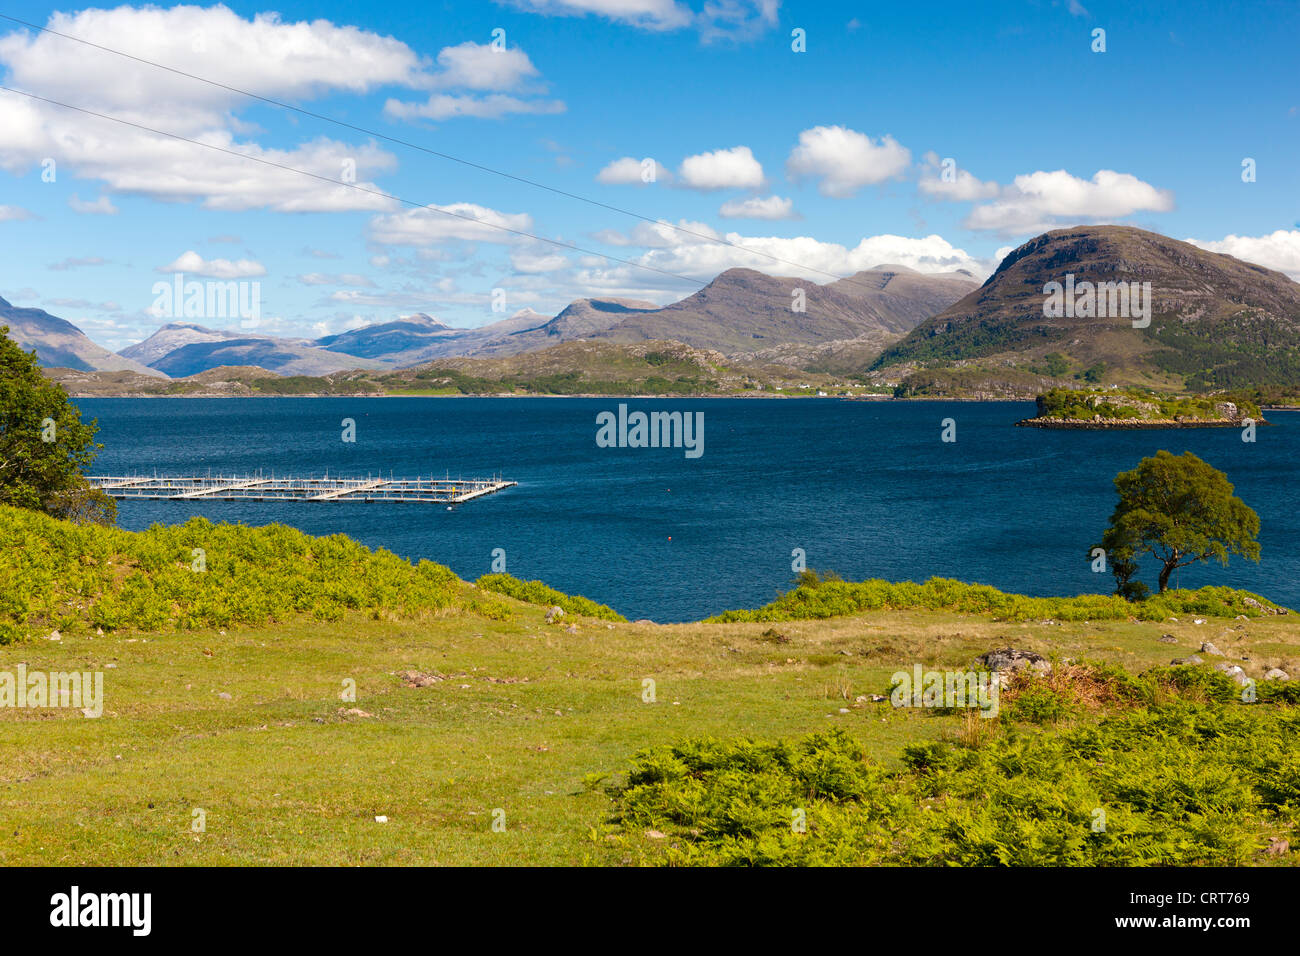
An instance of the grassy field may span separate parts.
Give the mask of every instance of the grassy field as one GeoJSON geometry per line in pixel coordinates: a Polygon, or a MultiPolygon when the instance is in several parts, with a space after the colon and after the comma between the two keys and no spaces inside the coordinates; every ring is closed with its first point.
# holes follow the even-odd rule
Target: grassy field
{"type": "Polygon", "coordinates": [[[766,607],[683,625],[628,622],[612,608],[498,573],[465,583],[440,564],[413,565],[340,536],[314,538],[282,525],[254,528],[196,520],[134,532],[72,523],[0,506],[0,852],[0,864],[466,864],[1290,862],[1267,848],[1300,836],[1300,682],[1262,680],[1272,666],[1300,675],[1300,636],[1289,615],[1259,597],[1224,588],[1177,591],[1133,605],[1115,597],[1027,598],[953,580],[846,582],[807,571],[787,594],[766,607]],[[959,709],[893,707],[887,696],[897,670],[969,670],[978,654],[1008,646],[1039,652],[1057,663],[1051,678],[1016,679],[993,719],[959,709]],[[103,677],[102,713],[93,704],[20,706],[14,689],[21,675],[79,672],[103,677]],[[1259,682],[1258,703],[1242,703],[1238,686],[1209,667],[1167,670],[1209,640],[1259,682]],[[1106,838],[1087,837],[1087,813],[1103,803],[1115,816],[1106,838]],[[796,800],[812,827],[796,838],[789,817],[796,800]]]}
{"type": "MultiPolygon", "coordinates": [[[[615,805],[605,786],[621,782],[636,751],[696,736],[790,738],[838,727],[860,744],[869,758],[894,768],[907,745],[964,737],[968,717],[856,700],[888,691],[891,673],[903,666],[967,668],[975,655],[1004,645],[1111,662],[1135,672],[1195,651],[1208,639],[1257,677],[1270,665],[1300,672],[1300,638],[1289,616],[1169,622],[1002,622],[985,615],[921,611],[883,611],[825,620],[656,626],[570,616],[547,625],[543,608],[500,597],[516,614],[501,622],[456,608],[420,621],[380,621],[353,611],[336,621],[296,621],[241,628],[96,634],[88,631],[0,646],[0,669],[105,670],[105,714],[89,720],[76,711],[0,709],[0,864],[635,864],[661,861],[678,840],[614,822],[615,805]],[[642,700],[645,678],[655,680],[656,702],[642,700]],[[355,681],[356,702],[339,699],[348,679],[355,681]],[[412,671],[435,678],[418,687],[402,675],[412,671]],[[193,833],[194,810],[205,811],[205,831],[193,833]],[[504,830],[492,829],[495,811],[504,811],[504,830]]],[[[466,583],[461,601],[471,603],[476,592],[466,583]]]]}

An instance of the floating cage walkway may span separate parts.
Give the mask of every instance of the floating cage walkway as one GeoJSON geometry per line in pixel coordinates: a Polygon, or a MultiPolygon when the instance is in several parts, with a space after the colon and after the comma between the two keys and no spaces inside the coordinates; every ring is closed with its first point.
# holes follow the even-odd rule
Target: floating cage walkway
{"type": "Polygon", "coordinates": [[[459,504],[515,486],[517,482],[494,477],[490,479],[378,478],[309,478],[250,476],[134,476],[89,476],[90,484],[116,499],[291,501],[324,502],[357,501],[417,502],[459,504]]]}

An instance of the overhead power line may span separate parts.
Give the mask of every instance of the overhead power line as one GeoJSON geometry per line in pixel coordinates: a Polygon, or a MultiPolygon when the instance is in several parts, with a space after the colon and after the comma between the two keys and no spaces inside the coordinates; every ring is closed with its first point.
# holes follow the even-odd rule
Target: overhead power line
{"type": "Polygon", "coordinates": [[[478,170],[652,224],[665,227],[683,235],[733,248],[744,253],[866,288],[872,288],[847,277],[748,247],[719,236],[703,233],[653,217],[604,202],[412,142],[224,83],[11,16],[0,12],[0,18],[34,30],[82,44],[98,50],[259,101],[289,111],[478,170]]]}
{"type": "Polygon", "coordinates": [[[631,260],[624,259],[477,218],[453,212],[447,209],[406,199],[399,196],[330,177],[235,150],[204,142],[128,120],[5,86],[0,86],[0,90],[23,96],[52,105],[134,128],[143,131],[307,177],[334,185],[348,188],[403,204],[414,208],[427,210],[475,224],[555,246],[568,251],[592,255],[701,286],[707,285],[699,280],[631,260]]]}

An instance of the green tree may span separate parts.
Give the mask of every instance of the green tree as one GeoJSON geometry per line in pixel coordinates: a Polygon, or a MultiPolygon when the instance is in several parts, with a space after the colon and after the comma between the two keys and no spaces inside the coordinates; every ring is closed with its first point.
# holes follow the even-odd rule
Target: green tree
{"type": "Polygon", "coordinates": [[[1109,528],[1103,536],[1101,547],[1104,549],[1107,564],[1116,582],[1115,594],[1131,601],[1141,601],[1149,595],[1149,588],[1143,582],[1132,580],[1138,569],[1135,544],[1125,531],[1109,528]]]}
{"type": "Polygon", "coordinates": [[[1098,362],[1088,368],[1081,374],[1084,381],[1093,384],[1097,384],[1101,382],[1104,377],[1106,370],[1105,362],[1098,362]]]}
{"type": "Polygon", "coordinates": [[[1070,366],[1068,361],[1060,352],[1054,352],[1047,354],[1044,358],[1046,371],[1048,375],[1058,378],[1062,377],[1068,373],[1070,366]]]}
{"type": "Polygon", "coordinates": [[[101,491],[90,486],[84,474],[101,447],[93,441],[98,428],[96,421],[82,422],[79,410],[69,400],[65,391],[42,374],[34,353],[24,352],[8,335],[8,328],[0,325],[0,504],[41,511],[55,516],[83,522],[111,524],[116,516],[115,502],[101,491]]]}
{"type": "Polygon", "coordinates": [[[1260,548],[1256,539],[1260,526],[1258,515],[1237,496],[1226,475],[1189,451],[1178,457],[1162,449],[1155,456],[1144,458],[1133,471],[1119,473],[1113,481],[1120,498],[1102,540],[1120,594],[1132,598],[1142,596],[1143,586],[1129,580],[1136,571],[1138,555],[1150,554],[1160,562],[1159,591],[1164,592],[1175,569],[1214,558],[1226,565],[1231,553],[1259,562],[1260,548]]]}

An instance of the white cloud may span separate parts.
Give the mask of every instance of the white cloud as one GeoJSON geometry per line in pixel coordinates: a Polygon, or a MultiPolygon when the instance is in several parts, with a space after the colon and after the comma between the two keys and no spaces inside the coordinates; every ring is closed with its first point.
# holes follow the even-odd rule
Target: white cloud
{"type": "Polygon", "coordinates": [[[595,15],[650,31],[665,31],[695,26],[704,42],[721,39],[750,39],[776,24],[781,0],[705,0],[698,11],[675,0],[505,0],[515,6],[541,14],[563,16],[595,15]]]}
{"type": "Polygon", "coordinates": [[[801,132],[798,145],[793,149],[786,163],[787,174],[793,179],[820,178],[819,191],[824,195],[835,198],[846,198],[855,194],[860,188],[900,177],[910,163],[911,152],[887,134],[877,142],[866,134],[837,125],[815,127],[801,132]]]}
{"type": "Polygon", "coordinates": [[[610,245],[626,247],[659,248],[670,248],[682,242],[701,241],[700,236],[715,241],[721,235],[707,224],[680,219],[675,227],[664,220],[654,222],[640,222],[626,235],[610,228],[594,234],[595,238],[610,245]]]}
{"type": "Polygon", "coordinates": [[[953,201],[968,201],[992,198],[1000,193],[1000,185],[993,181],[983,182],[968,171],[959,167],[951,159],[940,159],[935,152],[925,154],[923,170],[918,185],[920,191],[935,198],[953,201]]]}
{"type": "Polygon", "coordinates": [[[157,271],[165,273],[185,273],[220,279],[237,279],[255,277],[265,275],[267,271],[261,263],[246,259],[235,261],[224,259],[205,260],[196,252],[191,250],[184,253],[168,266],[160,267],[157,271]]]}
{"type": "Polygon", "coordinates": [[[540,74],[526,53],[517,47],[496,49],[490,44],[477,44],[471,41],[442,49],[436,58],[442,70],[433,77],[433,85],[446,88],[460,88],[489,91],[511,91],[530,81],[538,79],[540,74]]]}
{"type": "Polygon", "coordinates": [[[696,18],[696,24],[702,39],[706,43],[721,39],[738,40],[752,39],[777,23],[780,0],[708,0],[696,18]]]}
{"type": "MultiPolygon", "coordinates": [[[[723,234],[691,227],[691,232],[704,232],[700,238],[673,229],[667,223],[643,224],[635,228],[631,237],[656,239],[658,245],[630,261],[707,283],[726,268],[745,267],[773,275],[802,277],[818,282],[831,281],[831,276],[847,276],[883,263],[901,264],[922,272],[945,272],[964,268],[980,279],[989,274],[997,263],[972,256],[937,234],[916,238],[886,234],[867,237],[851,248],[805,236],[791,238],[750,236],[734,232],[723,234]],[[711,241],[709,237],[725,239],[727,244],[711,241]]],[[[656,276],[631,266],[590,262],[574,276],[588,289],[609,294],[644,294],[648,287],[679,292],[691,290],[679,280],[656,276]]]]}
{"type": "MultiPolygon", "coordinates": [[[[74,14],[52,13],[47,25],[53,31],[94,39],[96,43],[204,76],[218,76],[229,86],[277,98],[306,99],[337,89],[362,94],[384,84],[427,85],[428,79],[419,57],[401,41],[349,26],[336,26],[325,19],[285,24],[276,13],[262,13],[247,21],[226,7],[177,6],[170,8],[120,6],[112,10],[88,9],[74,14]]],[[[188,133],[201,132],[220,122],[222,113],[244,100],[238,94],[207,84],[165,78],[156,68],[108,55],[88,53],[84,46],[50,34],[18,32],[0,38],[0,59],[10,70],[13,84],[85,106],[131,113],[134,120],[167,120],[167,129],[188,133]]]]}
{"type": "Polygon", "coordinates": [[[431,294],[416,292],[390,292],[368,293],[357,290],[339,290],[330,294],[327,301],[353,307],[411,308],[424,312],[430,311],[431,294]]]}
{"type": "Polygon", "coordinates": [[[97,303],[89,300],[72,298],[49,298],[44,303],[58,309],[65,309],[82,310],[91,309],[99,311],[114,312],[120,311],[121,307],[119,303],[111,301],[97,303]]]}
{"type": "Polygon", "coordinates": [[[596,179],[600,183],[611,184],[647,185],[644,176],[645,172],[653,168],[656,182],[670,182],[673,176],[668,169],[652,158],[637,159],[632,157],[623,157],[608,164],[597,174],[596,179]]]}
{"type": "MultiPolygon", "coordinates": [[[[124,7],[50,15],[49,28],[202,75],[221,77],[224,83],[263,96],[296,101],[338,91],[361,95],[386,84],[426,88],[431,81],[420,58],[401,41],[324,20],[286,24],[273,12],[246,20],[225,7],[176,6],[170,9],[124,7]]],[[[388,208],[388,202],[358,190],[330,186],[307,177],[19,96],[0,96],[0,167],[19,174],[51,155],[80,178],[100,180],[114,192],[144,195],[165,201],[201,201],[210,208],[309,211],[388,208]]],[[[209,84],[174,79],[150,66],[103,54],[89,55],[83,46],[49,34],[18,32],[0,37],[0,62],[8,71],[8,84],[125,120],[339,180],[345,159],[357,163],[358,184],[373,189],[361,174],[392,168],[395,160],[372,143],[356,147],[322,138],[295,147],[270,149],[237,138],[249,128],[235,115],[250,102],[237,93],[209,84]]]]}
{"type": "Polygon", "coordinates": [[[440,90],[455,89],[461,93],[435,92],[426,102],[420,103],[389,99],[383,111],[392,118],[443,120],[460,117],[499,118],[508,114],[551,114],[565,111],[565,104],[561,101],[505,94],[542,89],[539,73],[525,52],[517,48],[494,49],[492,45],[468,42],[440,50],[437,60],[442,70],[431,77],[428,85],[440,90]],[[464,91],[486,92],[490,95],[476,95],[464,91]]]}
{"type": "Polygon", "coordinates": [[[357,274],[337,274],[306,273],[296,277],[299,282],[308,286],[341,286],[345,285],[369,287],[376,286],[370,279],[363,275],[357,274]]]}
{"type": "Polygon", "coordinates": [[[68,199],[68,206],[79,214],[88,215],[115,215],[120,211],[113,204],[108,196],[103,195],[92,201],[83,201],[75,194],[68,199]]]}
{"type": "Polygon", "coordinates": [[[108,261],[100,257],[90,256],[92,257],[78,257],[66,258],[56,263],[49,264],[47,268],[56,271],[66,271],[86,266],[93,266],[106,264],[108,261]]]}
{"type": "Polygon", "coordinates": [[[33,218],[33,214],[28,210],[20,207],[4,205],[0,205],[0,222],[9,221],[20,221],[33,218]]]}
{"type": "Polygon", "coordinates": [[[527,232],[532,229],[532,218],[527,214],[508,214],[470,203],[456,203],[443,206],[432,204],[427,207],[408,209],[388,215],[377,216],[370,222],[369,235],[372,241],[386,245],[426,246],[454,240],[497,243],[513,243],[525,238],[506,231],[527,232]]]}
{"type": "Polygon", "coordinates": [[[739,146],[686,157],[680,165],[678,173],[681,184],[685,187],[704,191],[731,188],[761,188],[765,182],[762,166],[754,157],[748,146],[739,146]]]}
{"type": "Polygon", "coordinates": [[[539,274],[557,271],[569,265],[569,260],[561,254],[540,252],[534,253],[519,251],[511,254],[511,265],[518,272],[530,274],[539,274]]]}
{"type": "Polygon", "coordinates": [[[513,5],[538,13],[550,15],[579,16],[593,14],[648,30],[672,30],[691,24],[693,14],[689,8],[672,0],[512,0],[513,5]]]}
{"type": "Polygon", "coordinates": [[[737,218],[763,220],[783,220],[799,218],[793,208],[793,200],[774,195],[765,198],[754,197],[741,200],[732,200],[723,204],[719,213],[723,218],[737,218]]]}
{"type": "Polygon", "coordinates": [[[413,103],[390,99],[385,103],[384,112],[393,118],[410,120],[416,118],[438,120],[465,117],[497,119],[508,114],[552,114],[564,112],[566,108],[562,101],[539,99],[527,100],[504,94],[492,94],[484,96],[441,94],[434,94],[424,103],[413,103]]]}
{"type": "Polygon", "coordinates": [[[1300,281],[1300,229],[1290,230],[1278,230],[1270,234],[1258,237],[1229,235],[1221,240],[1206,241],[1189,238],[1185,241],[1209,251],[1228,254],[1242,260],[1284,273],[1294,280],[1300,281]]]}
{"type": "Polygon", "coordinates": [[[1138,211],[1170,211],[1174,205],[1173,194],[1142,181],[1130,174],[1101,169],[1089,180],[1078,178],[1063,170],[1041,171],[1017,176],[1011,185],[1003,188],[996,200],[974,207],[964,224],[969,228],[994,231],[1007,236],[1048,230],[1057,226],[1085,221],[1097,222],[1126,217],[1138,211]]]}

